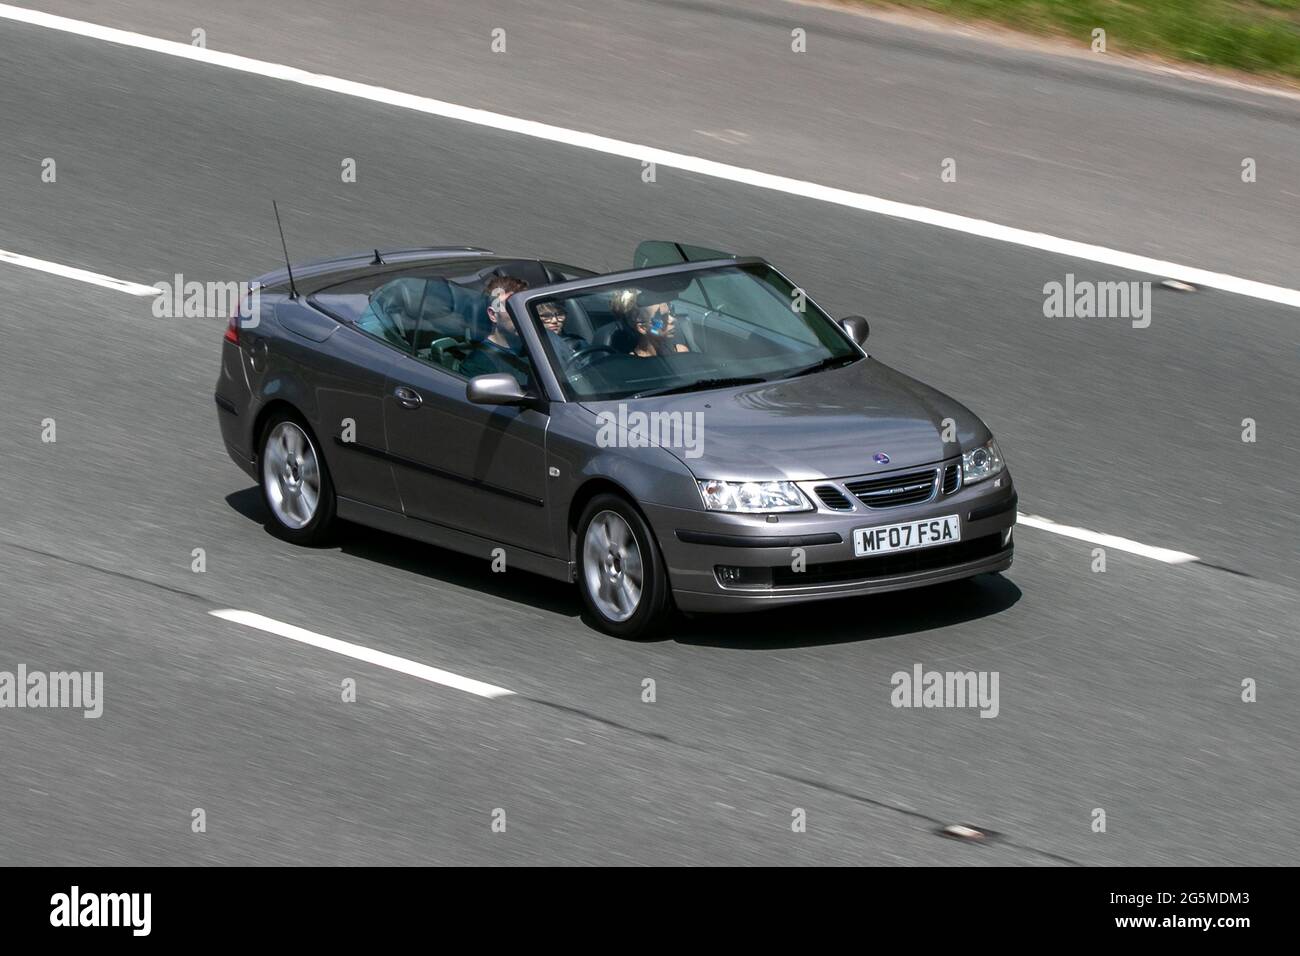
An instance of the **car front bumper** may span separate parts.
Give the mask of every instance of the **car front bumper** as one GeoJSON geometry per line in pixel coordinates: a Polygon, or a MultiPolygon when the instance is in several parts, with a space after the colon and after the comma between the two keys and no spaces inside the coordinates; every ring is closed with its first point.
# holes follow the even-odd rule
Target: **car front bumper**
{"type": "Polygon", "coordinates": [[[1014,549],[1012,534],[1019,498],[1006,470],[1000,476],[921,504],[869,509],[854,498],[852,512],[835,511],[819,503],[816,511],[775,515],[741,515],[647,505],[643,508],[656,532],[678,607],[686,611],[740,611],[913,588],[1006,570],[1011,566],[1014,549]],[[853,530],[954,515],[960,518],[961,542],[858,558],[854,555],[853,530]],[[718,569],[734,569],[741,583],[723,583],[718,569]]]}

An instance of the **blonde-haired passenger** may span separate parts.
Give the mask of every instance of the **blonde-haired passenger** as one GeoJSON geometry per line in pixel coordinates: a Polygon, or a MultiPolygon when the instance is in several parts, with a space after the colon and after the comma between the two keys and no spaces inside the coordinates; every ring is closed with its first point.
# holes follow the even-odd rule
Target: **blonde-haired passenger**
{"type": "Polygon", "coordinates": [[[628,353],[640,357],[653,357],[678,352],[691,351],[686,344],[677,340],[676,321],[678,317],[668,302],[656,302],[644,306],[639,304],[640,292],[636,289],[630,288],[615,291],[611,294],[610,307],[616,317],[623,322],[627,335],[616,340],[627,346],[628,353]]]}

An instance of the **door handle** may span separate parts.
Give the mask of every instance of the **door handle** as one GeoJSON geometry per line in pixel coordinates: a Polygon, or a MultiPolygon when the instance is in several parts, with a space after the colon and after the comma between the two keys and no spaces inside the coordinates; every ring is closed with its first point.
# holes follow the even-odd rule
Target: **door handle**
{"type": "Polygon", "coordinates": [[[395,387],[393,394],[400,405],[405,408],[414,409],[421,406],[423,400],[421,395],[414,389],[404,385],[395,387]]]}

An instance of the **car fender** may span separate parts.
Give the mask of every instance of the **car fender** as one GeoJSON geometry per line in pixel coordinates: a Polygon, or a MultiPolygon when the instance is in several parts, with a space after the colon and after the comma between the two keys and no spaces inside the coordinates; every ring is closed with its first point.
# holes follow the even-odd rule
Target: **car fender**
{"type": "Polygon", "coordinates": [[[257,382],[254,393],[254,404],[250,411],[248,441],[255,455],[259,453],[257,430],[266,407],[274,403],[287,403],[309,424],[318,437],[320,433],[318,407],[314,391],[306,385],[302,370],[298,364],[272,351],[262,360],[268,363],[264,373],[257,382]]]}
{"type": "Polygon", "coordinates": [[[636,505],[664,505],[681,508],[699,508],[701,504],[694,477],[688,468],[667,449],[658,447],[599,447],[596,440],[599,424],[597,416],[577,403],[556,403],[551,407],[551,421],[547,435],[547,460],[550,477],[551,534],[557,554],[570,553],[571,522],[577,518],[574,512],[575,500],[585,500],[595,486],[603,485],[621,492],[636,505]]]}

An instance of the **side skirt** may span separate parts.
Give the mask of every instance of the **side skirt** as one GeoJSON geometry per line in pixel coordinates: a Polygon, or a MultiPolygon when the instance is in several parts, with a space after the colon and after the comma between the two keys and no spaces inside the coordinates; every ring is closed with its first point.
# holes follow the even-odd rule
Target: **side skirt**
{"type": "Polygon", "coordinates": [[[516,568],[568,583],[574,581],[574,568],[570,562],[499,542],[433,522],[409,517],[399,513],[341,496],[336,500],[338,517],[366,526],[490,561],[492,549],[500,547],[506,550],[507,567],[516,568]]]}

